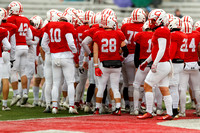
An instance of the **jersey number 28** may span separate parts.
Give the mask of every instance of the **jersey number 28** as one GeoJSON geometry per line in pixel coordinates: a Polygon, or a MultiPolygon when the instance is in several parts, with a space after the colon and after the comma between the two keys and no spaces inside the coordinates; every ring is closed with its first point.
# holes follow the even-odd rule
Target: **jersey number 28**
{"type": "Polygon", "coordinates": [[[102,48],[101,51],[104,52],[115,52],[116,50],[116,39],[114,38],[108,39],[110,40],[104,38],[103,40],[102,38],[101,42],[104,44],[102,44],[102,48]]]}

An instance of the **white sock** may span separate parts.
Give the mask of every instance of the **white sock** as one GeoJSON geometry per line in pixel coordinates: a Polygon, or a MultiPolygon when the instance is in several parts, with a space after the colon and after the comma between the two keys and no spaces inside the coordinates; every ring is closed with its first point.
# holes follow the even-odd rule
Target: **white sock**
{"type": "Polygon", "coordinates": [[[74,84],[73,83],[69,83],[68,86],[68,90],[69,104],[70,106],[74,106],[74,101],[75,93],[74,84]]]}
{"type": "Polygon", "coordinates": [[[130,105],[130,108],[134,108],[134,102],[133,101],[129,101],[130,105]]]}
{"type": "Polygon", "coordinates": [[[167,95],[169,96],[164,96],[164,101],[166,109],[168,115],[172,116],[173,115],[172,110],[172,99],[171,95],[167,95]]]}
{"type": "Polygon", "coordinates": [[[26,94],[27,94],[27,89],[23,89],[23,95],[26,94]]]}
{"type": "Polygon", "coordinates": [[[186,104],[186,90],[180,90],[180,113],[185,113],[186,107],[185,108],[186,104]]]}
{"type": "Polygon", "coordinates": [[[111,100],[111,104],[114,105],[115,105],[115,100],[111,100]]]}
{"type": "Polygon", "coordinates": [[[100,109],[101,105],[101,103],[96,103],[96,108],[100,109]]]}
{"type": "Polygon", "coordinates": [[[18,88],[17,90],[13,90],[13,96],[19,95],[18,88]]]}
{"type": "Polygon", "coordinates": [[[7,107],[7,100],[2,100],[3,104],[3,106],[7,107]]]}
{"type": "Polygon", "coordinates": [[[162,97],[163,97],[161,93],[159,88],[157,86],[155,89],[155,98],[157,102],[157,109],[160,109],[161,111],[162,107],[162,97]]]}
{"type": "Polygon", "coordinates": [[[52,104],[54,108],[55,106],[57,109],[58,105],[57,102],[53,102],[52,104]]]}
{"type": "Polygon", "coordinates": [[[45,94],[46,84],[44,83],[42,87],[42,92],[41,99],[44,103],[45,101],[45,94]]]}
{"type": "Polygon", "coordinates": [[[120,108],[121,107],[121,103],[116,103],[116,108],[120,108]]]}
{"type": "Polygon", "coordinates": [[[179,99],[178,86],[179,85],[175,86],[170,86],[170,90],[169,88],[171,96],[172,97],[172,101],[173,109],[178,109],[179,99]]]}
{"type": "Polygon", "coordinates": [[[33,86],[33,89],[34,101],[38,101],[39,99],[39,87],[35,86],[33,86]]]}
{"type": "Polygon", "coordinates": [[[153,111],[153,92],[145,92],[145,96],[146,106],[146,110],[148,113],[152,113],[153,111]]]}
{"type": "Polygon", "coordinates": [[[28,78],[27,85],[27,95],[29,92],[31,81],[32,78],[28,78]]]}
{"type": "Polygon", "coordinates": [[[196,110],[197,108],[199,111],[200,107],[200,90],[196,90],[194,91],[195,93],[195,98],[197,102],[196,106],[196,110]]]}
{"type": "Polygon", "coordinates": [[[134,110],[138,110],[139,108],[139,103],[140,93],[139,88],[134,88],[134,110]]]}

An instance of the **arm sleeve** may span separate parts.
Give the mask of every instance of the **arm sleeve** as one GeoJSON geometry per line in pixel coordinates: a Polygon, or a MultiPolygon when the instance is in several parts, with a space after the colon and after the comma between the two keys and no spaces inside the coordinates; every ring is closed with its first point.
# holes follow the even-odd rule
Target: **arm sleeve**
{"type": "Polygon", "coordinates": [[[45,32],[42,39],[41,45],[42,49],[46,52],[44,53],[50,53],[50,49],[48,45],[49,43],[49,38],[47,33],[45,32]]]}
{"type": "Polygon", "coordinates": [[[3,50],[6,51],[10,50],[11,48],[11,46],[6,36],[2,41],[3,46],[3,50]]]}
{"type": "Polygon", "coordinates": [[[175,42],[171,42],[170,49],[170,59],[174,59],[176,53],[177,47],[177,43],[175,42]]]}
{"type": "Polygon", "coordinates": [[[90,49],[88,45],[89,44],[92,42],[92,38],[89,36],[87,36],[82,42],[82,44],[81,44],[84,49],[88,55],[91,53],[90,49]]]}
{"type": "Polygon", "coordinates": [[[26,36],[26,41],[32,40],[33,39],[33,35],[31,30],[32,29],[28,28],[26,36]]]}
{"type": "Polygon", "coordinates": [[[39,42],[39,38],[35,36],[34,38],[34,42],[33,40],[30,40],[26,41],[27,45],[37,45],[39,42]]]}
{"type": "Polygon", "coordinates": [[[16,43],[16,39],[15,34],[13,34],[10,39],[11,48],[10,53],[10,60],[15,60],[15,53],[16,43]]]}
{"type": "Polygon", "coordinates": [[[65,36],[68,43],[69,47],[72,52],[73,53],[77,53],[77,50],[74,40],[72,33],[67,33],[65,36]]]}
{"type": "Polygon", "coordinates": [[[136,67],[137,68],[138,68],[140,64],[139,64],[140,50],[140,44],[136,43],[135,54],[134,59],[134,63],[136,67]]]}
{"type": "Polygon", "coordinates": [[[167,40],[164,38],[158,38],[158,45],[159,49],[156,57],[154,61],[154,64],[157,64],[162,58],[165,52],[167,40]]]}
{"type": "Polygon", "coordinates": [[[150,63],[152,60],[152,55],[148,55],[150,56],[146,59],[147,63],[150,63]]]}

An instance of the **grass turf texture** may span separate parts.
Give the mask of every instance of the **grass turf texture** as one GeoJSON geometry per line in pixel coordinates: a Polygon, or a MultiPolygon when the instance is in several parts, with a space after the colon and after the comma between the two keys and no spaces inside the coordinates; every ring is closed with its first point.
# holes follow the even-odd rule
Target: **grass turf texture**
{"type": "MultiPolygon", "coordinates": [[[[3,111],[1,110],[2,106],[2,103],[0,103],[0,121],[9,120],[29,119],[36,118],[41,118],[58,117],[65,117],[72,116],[85,115],[89,115],[89,113],[84,113],[84,111],[78,111],[79,113],[78,115],[74,114],[70,114],[68,113],[68,109],[64,111],[59,111],[59,113],[57,114],[47,113],[43,113],[43,110],[46,108],[38,107],[29,108],[13,106],[11,107],[11,111],[3,111]]],[[[8,99],[8,106],[9,106],[14,92],[10,91],[8,99]]],[[[31,91],[29,94],[29,98],[28,102],[32,104],[33,100],[33,94],[31,91]]],[[[189,109],[191,109],[191,104],[189,103],[190,104],[186,104],[186,108],[189,109]]],[[[2,95],[1,93],[0,99],[2,100],[2,95]]],[[[163,109],[165,109],[164,103],[163,105],[163,109]]],[[[41,96],[41,93],[40,94],[41,96]]]]}
{"type": "MultiPolygon", "coordinates": [[[[0,121],[9,120],[16,120],[23,119],[40,118],[57,117],[64,117],[73,116],[84,115],[88,115],[88,113],[84,113],[84,111],[78,111],[79,113],[78,115],[74,114],[70,114],[68,113],[68,109],[63,111],[63,110],[58,112],[58,114],[47,113],[43,113],[43,112],[45,108],[41,107],[37,107],[29,108],[13,106],[11,107],[11,111],[3,111],[1,110],[2,106],[2,102],[1,101],[0,110],[0,121]]],[[[33,94],[31,91],[29,94],[29,98],[28,102],[32,104],[33,100],[33,94]]],[[[8,106],[10,106],[10,104],[12,97],[13,93],[11,91],[9,94],[8,102],[8,106]]],[[[1,93],[0,99],[2,100],[2,95],[1,93]]]]}

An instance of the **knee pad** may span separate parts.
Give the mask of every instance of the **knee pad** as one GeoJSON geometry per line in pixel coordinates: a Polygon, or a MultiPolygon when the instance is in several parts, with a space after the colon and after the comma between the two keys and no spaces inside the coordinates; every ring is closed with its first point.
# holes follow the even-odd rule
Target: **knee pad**
{"type": "Polygon", "coordinates": [[[11,83],[14,82],[18,82],[18,74],[16,70],[12,70],[11,73],[11,83]]]}

